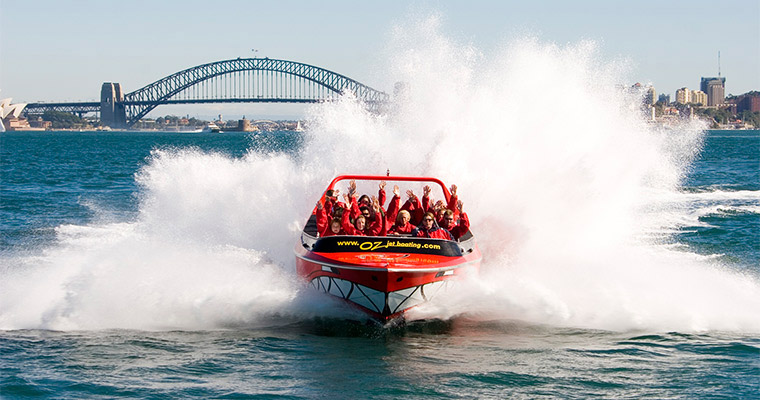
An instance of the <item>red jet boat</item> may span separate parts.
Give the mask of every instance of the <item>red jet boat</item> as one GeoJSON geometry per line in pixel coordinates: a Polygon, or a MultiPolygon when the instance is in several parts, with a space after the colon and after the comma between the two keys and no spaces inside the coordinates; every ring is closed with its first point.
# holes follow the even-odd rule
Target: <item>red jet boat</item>
{"type": "MultiPolygon", "coordinates": [[[[454,280],[479,269],[481,254],[470,231],[457,241],[406,236],[335,236],[319,237],[316,221],[316,206],[302,231],[301,240],[295,247],[297,273],[317,290],[342,299],[377,320],[386,321],[403,315],[405,311],[423,303],[448,290],[454,280]]],[[[343,175],[335,178],[328,186],[319,201],[324,204],[326,193],[342,181],[355,180],[357,184],[377,184],[380,180],[392,185],[439,186],[447,203],[451,195],[446,186],[436,178],[422,177],[343,175]]]]}

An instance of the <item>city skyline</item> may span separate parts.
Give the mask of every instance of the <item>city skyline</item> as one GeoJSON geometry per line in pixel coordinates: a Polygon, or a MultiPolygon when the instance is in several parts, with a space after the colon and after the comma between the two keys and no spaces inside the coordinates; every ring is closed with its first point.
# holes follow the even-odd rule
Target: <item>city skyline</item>
{"type": "MultiPolygon", "coordinates": [[[[586,40],[596,41],[604,60],[626,59],[631,61],[630,83],[652,84],[658,93],[673,96],[679,88],[699,89],[701,78],[718,76],[718,51],[721,55],[720,76],[726,78],[725,94],[740,94],[760,87],[760,2],[728,1],[719,6],[707,1],[639,2],[634,5],[621,2],[584,1],[579,3],[539,2],[534,4],[482,1],[449,3],[437,2],[414,3],[391,1],[379,6],[342,1],[310,2],[287,1],[278,3],[235,1],[199,2],[150,2],[139,0],[127,4],[115,2],[76,1],[20,3],[0,0],[0,96],[14,98],[14,102],[97,100],[102,82],[120,82],[127,93],[185,68],[209,62],[240,57],[267,57],[298,61],[326,68],[381,90],[392,91],[378,74],[377,65],[383,64],[393,27],[434,14],[440,15],[442,32],[455,42],[471,46],[485,54],[493,53],[511,39],[530,35],[543,42],[566,46],[586,40]]],[[[302,106],[272,105],[255,105],[265,115],[285,115],[302,106]]],[[[157,114],[184,114],[180,108],[165,106],[157,114]]]]}

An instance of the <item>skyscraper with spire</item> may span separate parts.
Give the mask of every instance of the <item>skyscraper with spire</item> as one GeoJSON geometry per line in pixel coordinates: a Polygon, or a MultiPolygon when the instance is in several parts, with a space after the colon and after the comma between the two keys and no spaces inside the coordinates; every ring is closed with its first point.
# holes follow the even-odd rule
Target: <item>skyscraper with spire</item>
{"type": "Polygon", "coordinates": [[[725,77],[702,77],[700,87],[701,91],[707,94],[707,106],[717,106],[723,104],[725,99],[725,77]]]}
{"type": "Polygon", "coordinates": [[[720,51],[718,51],[718,77],[702,77],[700,88],[702,92],[706,93],[707,97],[707,106],[717,106],[725,103],[725,77],[721,77],[720,64],[720,51]]]}

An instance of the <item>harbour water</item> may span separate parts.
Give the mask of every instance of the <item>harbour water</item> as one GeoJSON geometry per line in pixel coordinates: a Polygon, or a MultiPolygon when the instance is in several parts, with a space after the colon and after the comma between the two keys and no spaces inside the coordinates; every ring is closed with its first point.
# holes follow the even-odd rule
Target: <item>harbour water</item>
{"type": "Polygon", "coordinates": [[[0,135],[0,392],[1,398],[376,398],[756,398],[760,388],[760,131],[705,131],[706,124],[689,119],[667,128],[649,124],[640,93],[619,84],[632,81],[625,60],[606,60],[593,41],[561,46],[520,37],[487,54],[442,35],[436,18],[399,26],[388,46],[388,65],[377,66],[386,88],[405,82],[384,114],[372,114],[349,96],[307,108],[307,132],[196,134],[133,132],[5,132],[0,135]],[[308,289],[295,275],[293,247],[311,209],[328,182],[338,173],[383,174],[388,170],[394,175],[434,176],[457,186],[484,259],[479,274],[461,282],[455,291],[408,312],[406,325],[376,326],[340,304],[308,289]],[[547,93],[568,95],[559,104],[547,104],[547,93]]]}
{"type": "MultiPolygon", "coordinates": [[[[205,134],[109,132],[7,132],[0,135],[0,265],[0,397],[9,398],[402,398],[754,398],[760,390],[760,168],[760,131],[707,131],[689,144],[698,147],[672,191],[651,193],[648,202],[622,202],[640,219],[659,222],[631,224],[626,218],[613,221],[639,233],[624,243],[605,243],[604,235],[568,239],[571,250],[538,225],[521,228],[541,237],[543,248],[563,256],[565,262],[533,255],[529,249],[537,244],[515,226],[491,226],[493,210],[474,197],[495,193],[456,177],[486,259],[482,280],[470,283],[461,296],[419,311],[404,325],[379,327],[304,289],[294,275],[292,249],[299,226],[330,173],[312,167],[309,160],[324,140],[293,132],[205,134]]],[[[581,210],[570,218],[552,222],[562,232],[615,231],[581,210]],[[559,226],[580,221],[588,225],[578,229],[559,226]]],[[[520,211],[534,219],[556,215],[537,197],[534,208],[520,211]]],[[[575,184],[604,177],[584,173],[575,184]]],[[[505,197],[517,189],[508,176],[509,189],[500,189],[505,197]]],[[[577,209],[576,198],[562,212],[577,209]]]]}

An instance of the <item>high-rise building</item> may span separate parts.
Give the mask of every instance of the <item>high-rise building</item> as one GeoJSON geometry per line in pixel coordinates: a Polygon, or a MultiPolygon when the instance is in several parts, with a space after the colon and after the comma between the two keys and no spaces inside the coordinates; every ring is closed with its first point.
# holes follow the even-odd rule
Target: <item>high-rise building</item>
{"type": "Polygon", "coordinates": [[[715,106],[723,104],[725,100],[725,77],[702,77],[700,87],[701,91],[706,93],[707,97],[707,106],[715,106]]]}
{"type": "Polygon", "coordinates": [[[691,102],[691,95],[690,97],[691,92],[688,88],[684,87],[677,90],[675,96],[676,94],[676,103],[683,104],[687,104],[691,102]]]}
{"type": "Polygon", "coordinates": [[[707,105],[708,99],[707,94],[704,92],[700,90],[694,90],[696,91],[691,91],[690,95],[691,99],[690,102],[694,104],[700,104],[704,106],[707,105]]]}
{"type": "Polygon", "coordinates": [[[658,102],[666,105],[670,103],[670,95],[664,94],[660,94],[658,98],[658,102]]]}

